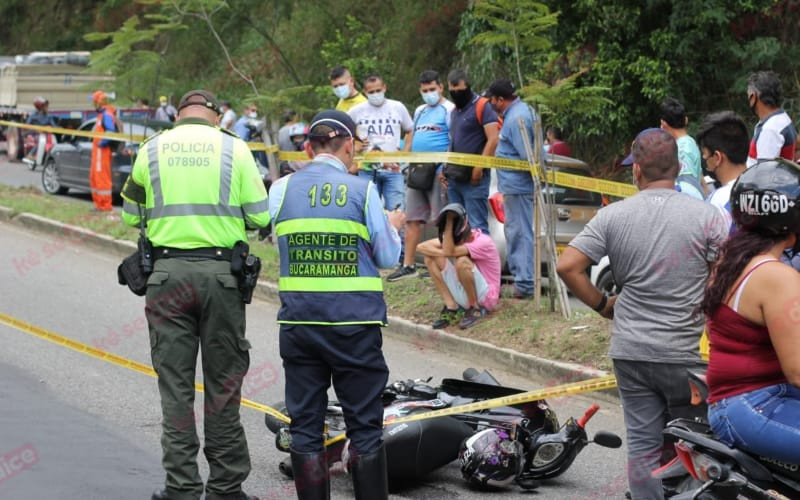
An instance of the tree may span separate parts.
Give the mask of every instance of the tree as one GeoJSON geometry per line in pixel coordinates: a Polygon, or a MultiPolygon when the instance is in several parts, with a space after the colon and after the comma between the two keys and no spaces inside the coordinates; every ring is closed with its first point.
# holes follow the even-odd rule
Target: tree
{"type": "Polygon", "coordinates": [[[528,56],[540,54],[545,51],[551,46],[551,41],[543,34],[557,24],[558,13],[552,13],[546,4],[530,0],[483,0],[476,2],[471,14],[479,21],[485,22],[486,29],[472,38],[472,42],[492,46],[498,46],[511,52],[511,57],[516,71],[518,87],[522,87],[526,84],[523,75],[523,60],[528,56]]]}

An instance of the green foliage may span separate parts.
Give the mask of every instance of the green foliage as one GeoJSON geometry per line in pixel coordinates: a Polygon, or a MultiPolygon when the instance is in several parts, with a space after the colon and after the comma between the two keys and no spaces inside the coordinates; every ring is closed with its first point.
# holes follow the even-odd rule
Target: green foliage
{"type": "Polygon", "coordinates": [[[501,47],[510,53],[515,67],[519,86],[524,86],[523,73],[523,61],[549,48],[551,43],[544,33],[552,27],[557,24],[557,13],[551,13],[547,5],[531,0],[482,0],[476,2],[472,14],[478,21],[485,22],[486,29],[473,37],[472,42],[485,45],[501,47]]]}
{"type": "Polygon", "coordinates": [[[159,78],[161,71],[162,55],[153,50],[145,49],[155,47],[157,38],[164,32],[181,29],[182,25],[176,23],[161,15],[147,15],[146,19],[150,23],[149,27],[143,26],[139,17],[135,15],[123,23],[119,29],[111,33],[94,32],[88,33],[83,37],[90,42],[108,42],[104,48],[93,52],[90,61],[90,67],[102,73],[115,74],[114,87],[121,102],[131,102],[138,98],[150,95],[159,85],[172,84],[168,77],[159,78]]]}
{"type": "Polygon", "coordinates": [[[371,73],[385,75],[389,67],[388,62],[378,59],[378,53],[370,49],[381,45],[381,40],[374,34],[360,21],[353,16],[348,14],[345,19],[344,29],[336,28],[333,40],[323,42],[320,54],[326,66],[330,68],[341,65],[349,69],[353,75],[362,79],[371,73]]]}

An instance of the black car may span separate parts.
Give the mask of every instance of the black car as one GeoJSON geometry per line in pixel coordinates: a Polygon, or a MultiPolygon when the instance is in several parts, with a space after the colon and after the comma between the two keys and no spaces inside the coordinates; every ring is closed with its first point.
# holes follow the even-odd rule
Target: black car
{"type": "MultiPolygon", "coordinates": [[[[92,152],[92,139],[88,137],[64,135],[59,143],[53,147],[43,169],[42,184],[44,191],[50,194],[63,194],[72,189],[90,192],[89,177],[92,152]]],[[[123,132],[136,140],[116,141],[111,142],[112,152],[111,172],[112,178],[112,195],[117,198],[131,171],[133,158],[138,151],[139,138],[149,136],[163,128],[172,126],[172,124],[158,121],[125,118],[121,120],[123,132]]],[[[90,131],[94,129],[96,120],[94,118],[82,123],[78,130],[83,131],[90,131]]]]}

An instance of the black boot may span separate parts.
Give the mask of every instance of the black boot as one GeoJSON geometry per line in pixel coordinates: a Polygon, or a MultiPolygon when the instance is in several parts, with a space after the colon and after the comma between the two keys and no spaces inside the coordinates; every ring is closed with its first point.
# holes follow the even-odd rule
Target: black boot
{"type": "Polygon", "coordinates": [[[378,450],[370,454],[363,455],[359,455],[353,459],[350,468],[353,480],[355,500],[383,500],[388,499],[388,484],[386,452],[383,443],[378,450]]]}
{"type": "Polygon", "coordinates": [[[291,463],[298,500],[330,500],[330,493],[329,470],[325,452],[302,453],[291,450],[291,463]]]}

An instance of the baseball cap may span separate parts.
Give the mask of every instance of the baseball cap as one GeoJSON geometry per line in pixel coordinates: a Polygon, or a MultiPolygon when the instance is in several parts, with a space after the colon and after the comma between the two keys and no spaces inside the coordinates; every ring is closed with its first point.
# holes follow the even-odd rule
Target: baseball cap
{"type": "Polygon", "coordinates": [[[166,102],[168,101],[167,97],[162,95],[162,96],[159,97],[159,101],[162,102],[166,102]]]}
{"type": "Polygon", "coordinates": [[[179,103],[178,111],[186,107],[194,105],[200,105],[212,110],[218,114],[222,113],[221,112],[218,101],[216,99],[213,93],[200,89],[192,90],[183,95],[179,103]]]}
{"type": "Polygon", "coordinates": [[[313,118],[309,127],[308,137],[324,138],[331,139],[335,137],[344,136],[354,138],[356,134],[356,126],[352,119],[347,113],[337,110],[325,110],[316,114],[313,118]]]}
{"type": "Polygon", "coordinates": [[[499,79],[494,81],[484,93],[483,96],[488,98],[495,97],[500,97],[506,99],[508,99],[515,95],[516,90],[512,82],[507,79],[499,79]]]}
{"type": "Polygon", "coordinates": [[[631,152],[621,163],[622,166],[632,166],[635,162],[633,151],[633,145],[638,141],[645,137],[654,133],[668,133],[660,128],[652,127],[643,130],[638,134],[632,143],[631,148],[631,152]]]}

